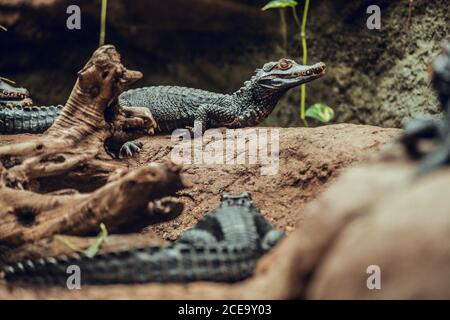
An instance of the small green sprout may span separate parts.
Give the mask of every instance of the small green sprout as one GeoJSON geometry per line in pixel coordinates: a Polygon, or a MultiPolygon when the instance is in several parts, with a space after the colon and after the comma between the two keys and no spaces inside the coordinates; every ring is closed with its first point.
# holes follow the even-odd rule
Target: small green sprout
{"type": "Polygon", "coordinates": [[[310,118],[315,119],[321,122],[326,123],[330,121],[334,118],[335,114],[334,110],[330,107],[324,104],[318,103],[311,105],[307,110],[306,109],[305,116],[310,118]]]}
{"type": "Polygon", "coordinates": [[[103,244],[107,241],[108,237],[108,232],[104,223],[101,223],[100,226],[101,231],[98,235],[95,243],[86,249],[83,249],[74,244],[69,240],[65,237],[60,235],[55,236],[55,240],[57,240],[63,243],[67,246],[74,251],[82,253],[87,256],[89,257],[93,257],[97,255],[99,251],[103,244]]]}
{"type": "Polygon", "coordinates": [[[260,10],[264,11],[270,9],[278,9],[282,8],[293,7],[297,6],[297,1],[293,0],[273,0],[271,1],[270,1],[260,10]]]}
{"type": "Polygon", "coordinates": [[[15,81],[8,79],[9,78],[0,77],[0,80],[7,82],[13,85],[17,84],[15,82],[15,81]]]}

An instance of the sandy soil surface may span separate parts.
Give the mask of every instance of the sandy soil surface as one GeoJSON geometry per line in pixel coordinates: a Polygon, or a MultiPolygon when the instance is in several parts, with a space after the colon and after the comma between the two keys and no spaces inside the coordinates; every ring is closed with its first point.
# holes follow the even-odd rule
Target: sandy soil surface
{"type": "MultiPolygon", "coordinates": [[[[185,165],[185,178],[193,187],[180,193],[186,207],[184,214],[171,221],[147,228],[165,239],[173,240],[184,230],[196,223],[199,218],[216,207],[223,192],[237,194],[246,191],[251,193],[255,202],[269,221],[277,227],[288,232],[292,231],[297,221],[303,219],[303,209],[306,203],[313,199],[345,168],[368,158],[385,143],[393,139],[400,131],[396,129],[381,129],[377,127],[352,125],[335,125],[315,128],[299,128],[279,129],[279,140],[280,152],[279,169],[276,175],[261,175],[261,165],[185,165]]],[[[133,167],[144,165],[150,161],[159,161],[170,158],[174,144],[166,135],[143,139],[144,145],[141,155],[129,162],[133,167]]],[[[209,140],[202,143],[211,147],[209,140]]]]}
{"type": "MultiPolygon", "coordinates": [[[[370,158],[385,144],[393,140],[401,132],[396,129],[386,129],[370,126],[340,124],[315,128],[270,129],[279,131],[280,160],[278,174],[265,176],[261,175],[261,165],[185,165],[184,178],[191,186],[179,193],[180,200],[185,204],[185,211],[174,220],[152,225],[143,230],[139,238],[146,237],[153,240],[155,235],[166,240],[174,240],[185,230],[193,225],[205,214],[217,206],[220,196],[223,192],[238,193],[245,191],[251,192],[255,202],[269,221],[289,234],[293,233],[297,223],[301,223],[304,217],[304,208],[306,204],[317,197],[336,179],[344,169],[370,158]]],[[[181,290],[177,285],[171,286],[146,285],[148,286],[112,286],[107,289],[94,287],[83,289],[82,292],[72,293],[65,297],[91,298],[187,298],[185,289],[181,290]]],[[[144,144],[142,151],[136,158],[127,160],[131,167],[143,166],[152,161],[163,161],[171,158],[171,152],[177,143],[173,141],[167,136],[154,136],[140,139],[144,144]]],[[[57,289],[51,290],[21,290],[17,288],[11,291],[0,285],[0,298],[58,298],[61,291],[57,289]]],[[[207,283],[192,291],[192,297],[229,297],[252,298],[251,294],[237,295],[239,285],[230,287],[233,293],[224,293],[221,285],[207,283]]],[[[29,245],[21,257],[28,256],[34,257],[45,254],[68,251],[59,244],[55,250],[55,241],[45,241],[44,245],[29,245]]],[[[0,136],[2,144],[30,138],[29,134],[20,136],[0,136]]],[[[212,146],[223,141],[202,141],[201,146],[212,146]]],[[[125,243],[132,238],[121,238],[125,243]]]]}

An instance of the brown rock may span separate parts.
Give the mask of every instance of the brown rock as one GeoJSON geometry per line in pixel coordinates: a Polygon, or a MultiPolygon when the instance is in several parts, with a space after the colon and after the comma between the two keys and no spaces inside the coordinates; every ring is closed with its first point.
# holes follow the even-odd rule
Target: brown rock
{"type": "MultiPolygon", "coordinates": [[[[319,200],[330,204],[336,202],[351,205],[344,210],[333,209],[328,214],[356,216],[341,229],[332,242],[327,244],[308,290],[307,298],[321,299],[325,298],[364,299],[380,298],[385,299],[450,299],[450,233],[450,191],[448,187],[450,180],[450,169],[444,169],[417,181],[411,182],[412,168],[401,164],[374,164],[352,170],[347,174],[327,192],[328,198],[319,200]],[[372,265],[380,266],[381,275],[381,290],[368,290],[366,282],[370,274],[366,273],[367,268],[372,265]],[[359,189],[358,194],[350,193],[345,197],[338,197],[337,189],[349,191],[359,189]]],[[[321,211],[315,213],[325,218],[321,211]]]]}

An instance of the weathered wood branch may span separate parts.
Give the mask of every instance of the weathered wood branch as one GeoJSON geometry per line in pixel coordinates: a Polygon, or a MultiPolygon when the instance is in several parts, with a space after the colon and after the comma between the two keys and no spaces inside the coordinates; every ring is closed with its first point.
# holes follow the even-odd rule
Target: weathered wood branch
{"type": "MultiPolygon", "coordinates": [[[[143,76],[140,72],[128,70],[121,63],[120,56],[113,46],[103,46],[95,51],[93,55],[84,68],[78,72],[78,78],[70,96],[61,114],[50,129],[43,135],[31,141],[0,147],[0,157],[3,167],[0,183],[9,187],[28,190],[35,180],[39,178],[60,175],[75,171],[80,168],[88,166],[91,160],[97,164],[90,169],[102,169],[97,160],[112,159],[105,147],[105,143],[111,146],[126,142],[147,134],[152,134],[155,127],[155,123],[148,109],[142,108],[133,109],[120,107],[117,102],[118,95],[143,76]]],[[[114,171],[109,168],[109,172],[114,171]]]]}
{"type": "Polygon", "coordinates": [[[55,234],[83,235],[96,230],[102,221],[112,231],[131,224],[148,220],[150,203],[163,197],[172,195],[183,186],[180,176],[180,167],[170,164],[150,165],[129,171],[126,165],[117,159],[117,151],[123,143],[152,133],[156,125],[148,109],[142,108],[121,108],[117,102],[118,95],[143,76],[140,72],[128,70],[121,63],[120,56],[113,46],[104,46],[96,50],[84,68],[78,72],[78,78],[70,96],[60,116],[46,133],[30,141],[0,147],[0,245],[16,246],[50,237],[55,234]],[[102,180],[86,193],[77,192],[83,182],[92,183],[92,178],[102,180]]]}
{"type": "Polygon", "coordinates": [[[0,189],[0,244],[6,244],[14,246],[48,237],[58,233],[74,235],[82,235],[94,230],[103,222],[107,225],[108,229],[113,231],[140,218],[145,219],[148,213],[147,209],[149,202],[163,197],[172,195],[183,186],[179,175],[180,167],[173,165],[155,165],[135,169],[114,181],[109,183],[92,193],[86,194],[73,193],[65,194],[40,194],[25,190],[15,190],[4,187],[0,189]]]}

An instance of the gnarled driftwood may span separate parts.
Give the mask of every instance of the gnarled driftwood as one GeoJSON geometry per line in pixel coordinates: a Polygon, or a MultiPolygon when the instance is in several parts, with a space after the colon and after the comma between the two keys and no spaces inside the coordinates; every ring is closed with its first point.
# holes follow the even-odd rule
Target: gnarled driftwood
{"type": "Polygon", "coordinates": [[[143,76],[140,72],[128,70],[122,65],[120,56],[113,46],[107,45],[96,50],[86,65],[78,74],[78,79],[60,116],[51,128],[45,133],[30,141],[0,147],[0,244],[14,246],[48,237],[58,233],[80,235],[96,230],[100,222],[104,222],[111,231],[131,223],[146,214],[149,202],[173,194],[183,186],[180,176],[180,168],[170,163],[162,165],[155,164],[129,171],[125,164],[115,159],[122,145],[143,135],[152,134],[156,124],[147,108],[122,108],[117,104],[118,95],[143,76]],[[82,183],[93,184],[91,188],[77,188],[82,183]],[[66,189],[69,185],[79,190],[66,189]],[[79,193],[80,189],[89,193],[79,193]]]}

